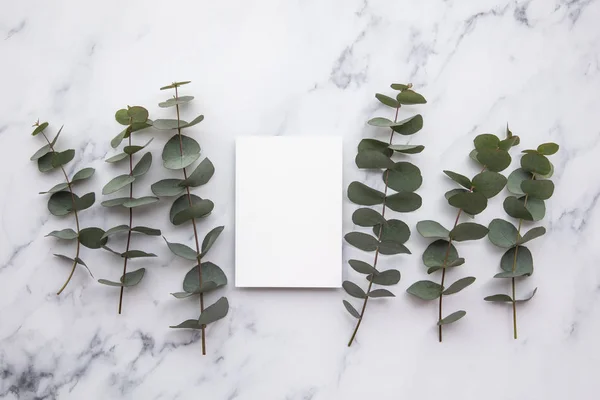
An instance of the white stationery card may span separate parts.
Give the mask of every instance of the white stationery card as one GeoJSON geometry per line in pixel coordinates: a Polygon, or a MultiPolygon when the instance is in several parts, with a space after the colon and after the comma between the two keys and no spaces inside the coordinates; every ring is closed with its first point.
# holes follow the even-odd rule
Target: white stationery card
{"type": "Polygon", "coordinates": [[[296,287],[313,288],[340,287],[342,271],[342,142],[340,137],[240,137],[236,142],[235,287],[296,287]]]}

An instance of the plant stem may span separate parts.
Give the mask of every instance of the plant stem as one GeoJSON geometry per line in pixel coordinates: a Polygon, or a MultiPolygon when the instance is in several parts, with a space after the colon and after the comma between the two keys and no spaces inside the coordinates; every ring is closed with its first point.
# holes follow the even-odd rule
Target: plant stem
{"type": "MultiPolygon", "coordinates": [[[[201,270],[201,256],[197,228],[195,218],[192,218],[192,224],[194,233],[195,243],[197,254],[199,284],[200,289],[203,285],[201,270]]],[[[183,154],[183,149],[180,122],[180,115],[179,104],[176,104],[177,122],[177,127],[179,138],[181,156],[183,154]]],[[[205,325],[202,325],[201,332],[202,354],[206,355],[205,325]]],[[[189,186],[186,186],[186,191],[188,200],[190,207],[193,205],[189,186]]],[[[200,299],[200,309],[201,313],[204,312],[204,302],[203,293],[199,293],[200,299]]],[[[176,85],[175,90],[175,99],[178,100],[178,89],[176,85]]],[[[185,168],[183,168],[184,179],[187,179],[187,173],[185,168]]]]}
{"type": "MultiPolygon", "coordinates": [[[[372,287],[373,281],[373,277],[369,282],[366,294],[361,311],[360,316],[350,339],[348,343],[348,348],[352,345],[362,321],[366,308],[369,296],[372,287]]],[[[386,205],[386,200],[388,189],[388,178],[389,170],[386,170],[385,175],[385,182],[384,197],[382,205],[382,217],[385,217],[386,205]]],[[[377,268],[377,264],[379,252],[379,247],[377,247],[375,254],[373,267],[376,271],[377,268]]],[[[379,243],[382,234],[383,226],[384,225],[380,225],[379,230],[377,237],[379,243]]],[[[392,143],[394,132],[393,127],[390,134],[389,145],[393,144],[392,143]]],[[[396,110],[394,121],[396,123],[400,107],[400,105],[396,110]]]]}
{"type": "MultiPolygon", "coordinates": [[[[514,339],[518,339],[517,330],[517,325],[516,302],[516,277],[511,277],[512,297],[513,322],[513,335],[514,339]]],[[[514,273],[516,269],[516,266],[518,250],[519,245],[517,244],[515,247],[515,252],[513,260],[512,271],[514,273]]],[[[522,225],[523,219],[519,219],[518,227],[517,232],[517,242],[518,242],[522,225]]],[[[526,194],[524,200],[524,207],[526,207],[528,199],[528,194],[526,194]]],[[[531,180],[535,179],[535,174],[532,174],[531,180]]]]}
{"type": "MultiPolygon", "coordinates": [[[[131,233],[133,217],[133,208],[129,206],[129,228],[128,232],[126,248],[125,252],[128,252],[129,250],[131,238],[131,233]]],[[[120,291],[119,301],[118,314],[121,314],[122,308],[122,303],[124,291],[124,286],[121,286],[120,291]]],[[[129,156],[130,176],[132,176],[133,172],[133,156],[131,153],[129,156]]],[[[123,280],[125,279],[124,277],[127,271],[127,267],[128,257],[124,257],[123,275],[123,280]]],[[[133,197],[133,183],[134,182],[130,183],[129,198],[132,199],[133,197]]],[[[132,133],[130,133],[128,143],[130,147],[132,145],[131,141],[131,137],[132,133]]]]}
{"type": "MultiPolygon", "coordinates": [[[[72,190],[72,185],[65,170],[61,164],[61,169],[64,176],[66,180],[71,197],[72,204],[76,223],[77,236],[76,253],[72,269],[66,281],[56,294],[59,296],[66,287],[70,281],[73,275],[77,265],[77,260],[79,256],[80,248],[80,241],[79,237],[80,229],[78,216],[75,198],[74,194],[72,190]]],[[[51,151],[54,152],[54,146],[43,131],[42,134],[45,139],[50,147],[51,151]]]]}

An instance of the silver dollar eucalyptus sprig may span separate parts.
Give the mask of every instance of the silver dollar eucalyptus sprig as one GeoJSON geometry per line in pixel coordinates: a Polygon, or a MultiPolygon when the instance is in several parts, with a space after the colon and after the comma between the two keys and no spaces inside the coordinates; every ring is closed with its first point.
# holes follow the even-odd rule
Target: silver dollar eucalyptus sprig
{"type": "Polygon", "coordinates": [[[214,208],[213,202],[190,193],[190,188],[201,186],[207,183],[214,174],[215,168],[210,159],[204,158],[189,175],[185,169],[200,158],[200,146],[197,141],[181,132],[199,123],[205,118],[201,115],[189,122],[180,119],[180,107],[194,99],[194,96],[179,96],[179,87],[191,82],[185,81],[163,86],[160,90],[175,89],[175,96],[158,104],[162,108],[175,107],[177,119],[156,119],[153,124],[158,130],[177,130],[176,134],[165,144],[162,154],[163,164],[168,170],[182,170],[183,179],[164,179],[152,185],[152,192],[158,196],[178,196],[170,210],[170,221],[175,225],[180,225],[190,221],[193,228],[195,250],[184,244],[165,241],[174,254],[197,264],[184,276],[182,292],[171,293],[174,297],[181,299],[199,295],[200,313],[199,318],[187,320],[170,328],[187,328],[201,331],[202,354],[206,354],[205,328],[209,324],[225,317],[228,313],[229,305],[226,297],[221,297],[214,304],[204,307],[204,294],[226,285],[227,279],[222,269],[213,263],[202,261],[224,228],[222,225],[209,231],[200,245],[196,220],[208,216],[214,208]]]}
{"type": "Polygon", "coordinates": [[[76,241],[76,250],[73,258],[60,254],[53,254],[59,258],[72,263],[72,269],[66,281],[56,294],[60,295],[72,278],[77,265],[81,265],[86,268],[92,277],[94,277],[85,263],[80,257],[80,245],[94,249],[99,248],[107,242],[102,238],[104,233],[102,229],[94,227],[80,229],[79,212],[91,207],[95,201],[95,192],[90,192],[80,197],[73,192],[73,185],[92,177],[95,171],[93,168],[84,168],[76,172],[70,179],[64,166],[74,159],[75,153],[74,148],[63,151],[58,151],[55,146],[63,127],[61,127],[51,142],[45,132],[49,124],[45,122],[40,124],[38,120],[34,125],[33,137],[41,133],[47,143],[34,154],[30,159],[37,161],[38,169],[42,172],[49,172],[59,167],[66,180],[39,194],[51,194],[48,203],[49,212],[56,216],[63,216],[73,213],[75,220],[76,230],[69,228],[50,232],[47,236],[52,236],[62,240],[76,241]]]}
{"type": "Polygon", "coordinates": [[[441,343],[443,326],[457,321],[466,315],[466,311],[460,310],[443,317],[443,296],[455,294],[469,286],[475,281],[475,277],[470,276],[459,279],[450,285],[446,287],[446,272],[465,263],[464,258],[460,258],[453,242],[457,242],[481,239],[487,235],[488,227],[472,222],[459,223],[460,217],[463,213],[474,216],[482,212],[487,206],[488,199],[494,197],[505,187],[507,180],[500,172],[510,165],[511,157],[507,150],[519,143],[519,139],[507,130],[507,138],[503,140],[492,134],[484,134],[477,136],[474,140],[475,149],[471,152],[470,157],[482,166],[482,170],[472,180],[463,175],[450,171],[443,171],[447,176],[463,187],[450,190],[445,195],[449,204],[458,210],[452,229],[448,230],[440,223],[430,220],[421,221],[417,223],[417,231],[425,238],[436,239],[426,249],[423,254],[422,259],[429,275],[441,270],[441,284],[426,279],[413,284],[407,289],[408,293],[426,301],[438,299],[438,338],[441,343]]]}
{"type": "Polygon", "coordinates": [[[391,88],[400,92],[393,98],[382,94],[374,96],[383,104],[395,110],[394,120],[378,117],[368,121],[369,125],[390,129],[389,142],[372,139],[363,139],[358,146],[358,152],[355,161],[358,168],[381,171],[384,188],[382,192],[357,181],[351,183],[348,188],[348,199],[361,206],[372,206],[381,205],[381,213],[369,207],[359,208],[353,213],[352,220],[356,225],[372,228],[373,235],[362,232],[352,232],[345,235],[345,240],[354,247],[367,252],[375,252],[373,266],[363,261],[354,259],[347,261],[356,272],[366,275],[368,283],[366,291],[352,281],[343,281],[343,287],[350,296],[363,300],[360,312],[344,299],[343,304],[350,315],[357,319],[356,325],[348,344],[352,345],[365,314],[367,303],[370,298],[394,297],[393,293],[386,289],[380,288],[374,289],[373,285],[389,286],[397,284],[400,280],[400,272],[394,268],[383,271],[376,269],[379,255],[411,254],[404,244],[410,237],[410,230],[406,223],[398,219],[385,219],[386,208],[399,212],[412,212],[422,205],[422,198],[414,192],[422,185],[421,171],[414,164],[404,161],[392,161],[394,155],[407,155],[419,153],[425,148],[421,145],[393,144],[394,134],[411,135],[422,129],[423,119],[420,114],[398,121],[399,112],[402,105],[426,104],[425,98],[412,90],[412,84],[392,84],[391,88]],[[388,189],[398,192],[388,195],[388,189]]]}
{"type": "Polygon", "coordinates": [[[505,212],[510,216],[518,220],[518,228],[510,222],[502,219],[494,219],[489,226],[489,240],[495,245],[501,248],[507,249],[500,261],[501,272],[495,275],[494,278],[507,278],[511,279],[512,296],[504,294],[498,294],[486,297],[485,301],[511,303],[513,315],[513,337],[517,340],[517,320],[516,305],[531,300],[538,289],[534,288],[533,292],[523,299],[516,299],[516,280],[530,276],[533,272],[533,258],[531,252],[524,244],[545,234],[545,227],[533,227],[521,237],[521,232],[523,221],[534,222],[542,220],[545,214],[545,205],[544,201],[550,198],[554,191],[554,184],[549,178],[553,175],[554,167],[546,156],[553,155],[560,149],[556,143],[546,143],[538,146],[536,150],[524,150],[521,160],[521,167],[512,172],[508,178],[507,190],[516,196],[508,196],[503,203],[505,212]]]}
{"type": "Polygon", "coordinates": [[[103,207],[123,207],[129,211],[129,224],[116,226],[107,230],[101,238],[106,239],[110,236],[127,232],[126,246],[123,252],[116,251],[106,246],[103,247],[123,259],[123,271],[118,282],[102,279],[98,279],[99,283],[120,288],[118,311],[121,315],[123,299],[124,288],[137,285],[142,279],[146,268],[140,268],[134,271],[127,272],[128,259],[148,257],[153,257],[157,255],[139,250],[130,250],[132,231],[152,236],[160,236],[161,230],[143,226],[133,226],[133,209],[157,202],[159,198],[152,196],[144,196],[136,198],[133,195],[133,184],[149,171],[152,161],[152,156],[151,152],[146,152],[134,166],[134,155],[145,148],[153,140],[151,139],[142,146],[132,144],[132,134],[136,132],[151,126],[152,121],[148,119],[148,112],[145,108],[138,106],[129,107],[118,110],[115,115],[116,122],[127,127],[110,141],[113,148],[117,148],[123,140],[128,139],[121,153],[104,160],[109,163],[116,163],[123,160],[129,160],[129,173],[117,176],[111,180],[104,186],[102,193],[106,195],[114,193],[129,186],[129,196],[113,198],[102,202],[103,207]]]}

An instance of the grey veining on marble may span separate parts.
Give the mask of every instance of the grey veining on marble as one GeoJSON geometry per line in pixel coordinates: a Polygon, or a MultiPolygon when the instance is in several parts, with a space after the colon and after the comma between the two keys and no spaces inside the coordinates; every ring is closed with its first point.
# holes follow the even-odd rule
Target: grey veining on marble
{"type": "MultiPolygon", "coordinates": [[[[600,180],[595,176],[600,164],[600,0],[505,0],[193,1],[0,1],[0,394],[0,399],[229,399],[234,400],[465,399],[509,400],[596,399],[600,354],[600,270],[598,262],[600,180]],[[369,118],[391,114],[374,99],[374,92],[388,92],[391,82],[411,82],[430,101],[423,107],[405,107],[402,117],[421,111],[426,125],[420,133],[394,142],[426,145],[424,152],[411,158],[423,170],[422,209],[401,217],[414,231],[407,244],[413,255],[382,258],[381,267],[397,267],[402,273],[401,283],[391,289],[398,297],[370,303],[354,346],[345,347],[355,323],[342,307],[342,290],[234,290],[234,139],[243,135],[310,135],[316,130],[344,136],[344,186],[356,179],[381,185],[379,177],[354,167],[355,147],[362,137],[383,138],[387,133],[365,125],[369,118]],[[120,130],[112,115],[126,104],[147,106],[152,118],[173,116],[156,105],[169,95],[157,89],[172,80],[193,80],[181,93],[197,96],[182,115],[190,119],[202,112],[206,120],[190,130],[217,168],[212,181],[194,192],[215,202],[213,214],[199,225],[202,235],[219,224],[227,227],[208,257],[223,268],[231,282],[225,289],[207,296],[212,302],[225,293],[232,305],[228,317],[207,328],[207,356],[202,358],[198,333],[170,330],[168,326],[198,315],[197,301],[173,299],[190,265],[170,253],[161,238],[134,236],[135,247],[158,254],[158,258],[131,263],[148,268],[142,284],[125,292],[123,315],[117,316],[118,290],[98,284],[81,268],[61,297],[55,295],[70,269],[51,255],[56,252],[72,253],[72,246],[43,236],[52,230],[73,226],[73,219],[50,216],[41,192],[60,180],[59,174],[42,175],[28,158],[43,144],[29,133],[36,118],[51,122],[51,133],[65,124],[58,146],[78,151],[67,172],[87,166],[96,168],[96,175],[77,190],[81,193],[96,190],[97,205],[81,213],[81,225],[108,228],[126,222],[126,214],[100,208],[102,186],[122,169],[102,161],[113,154],[109,142],[120,130]],[[466,309],[468,317],[445,329],[443,345],[436,342],[436,306],[411,299],[404,291],[412,283],[427,276],[419,258],[427,244],[413,228],[419,219],[435,219],[449,226],[454,218],[442,195],[453,185],[440,171],[448,169],[471,176],[477,171],[467,156],[476,133],[502,133],[507,121],[525,149],[550,140],[562,145],[554,158],[556,191],[548,205],[545,225],[549,233],[531,244],[536,270],[519,288],[521,294],[538,287],[536,298],[519,309],[519,340],[512,340],[510,308],[485,304],[482,297],[507,289],[491,278],[498,271],[501,252],[486,240],[460,246],[467,263],[451,278],[473,275],[478,280],[466,290],[445,300],[447,310],[466,309]]],[[[190,227],[173,227],[168,220],[168,198],[135,214],[135,224],[161,228],[168,239],[192,244],[190,227]]],[[[173,176],[160,165],[160,150],[171,133],[148,131],[137,136],[140,143],[153,136],[154,164],[136,186],[137,194],[149,195],[151,182],[173,176]]],[[[121,267],[113,255],[83,248],[81,255],[97,277],[117,277],[121,267]]],[[[500,195],[475,220],[484,224],[503,213],[500,195]]],[[[344,200],[344,233],[353,230],[350,216],[356,206],[344,200]]],[[[344,258],[371,258],[344,244],[344,258]]],[[[343,265],[344,277],[355,273],[343,265]]]]}

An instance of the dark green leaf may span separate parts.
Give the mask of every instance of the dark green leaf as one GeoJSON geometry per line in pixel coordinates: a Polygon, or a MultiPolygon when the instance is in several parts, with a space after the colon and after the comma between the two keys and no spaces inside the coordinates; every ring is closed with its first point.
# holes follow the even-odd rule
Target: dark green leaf
{"type": "Polygon", "coordinates": [[[515,226],[509,222],[501,219],[493,219],[489,225],[489,232],[488,237],[491,242],[495,245],[502,248],[511,248],[517,244],[518,236],[518,232],[515,226]]]}
{"type": "Polygon", "coordinates": [[[388,143],[381,141],[373,139],[362,139],[358,146],[358,152],[369,150],[374,150],[378,151],[382,153],[388,157],[392,157],[393,151],[390,149],[388,149],[388,143]]]}
{"type": "Polygon", "coordinates": [[[229,304],[227,298],[221,297],[218,301],[211,305],[206,308],[201,314],[199,318],[198,323],[205,326],[211,323],[223,318],[227,315],[229,308],[229,304]]]}
{"type": "Polygon", "coordinates": [[[489,170],[495,172],[499,172],[505,169],[510,165],[511,161],[510,155],[507,151],[500,149],[483,149],[478,151],[477,156],[477,160],[489,170]]]}
{"type": "Polygon", "coordinates": [[[103,187],[102,192],[105,195],[113,193],[127,186],[135,181],[135,177],[128,175],[121,175],[114,178],[110,181],[103,187]]]}
{"type": "Polygon", "coordinates": [[[343,299],[343,303],[347,311],[354,317],[358,319],[359,317],[360,319],[360,315],[358,312],[348,301],[344,300],[343,299]]]}
{"type": "Polygon", "coordinates": [[[549,199],[552,195],[554,191],[554,185],[552,181],[548,180],[526,180],[521,183],[521,190],[531,198],[543,200],[549,199]]]}
{"type": "Polygon", "coordinates": [[[82,245],[91,249],[96,249],[100,248],[106,244],[108,239],[104,236],[105,232],[103,229],[95,227],[83,228],[85,229],[80,230],[79,239],[82,245]]]}
{"type": "Polygon", "coordinates": [[[458,188],[454,189],[453,189],[446,192],[444,196],[448,200],[455,195],[461,193],[465,193],[469,192],[465,189],[458,188]]]}
{"type": "Polygon", "coordinates": [[[381,152],[377,150],[362,150],[364,151],[359,151],[355,159],[355,162],[358,168],[367,169],[376,169],[389,168],[394,166],[394,162],[387,156],[381,152]]]}
{"type": "Polygon", "coordinates": [[[158,104],[160,108],[166,108],[187,103],[194,99],[194,96],[183,96],[176,98],[172,98],[158,104]]]}
{"type": "Polygon", "coordinates": [[[108,237],[117,233],[124,232],[128,232],[129,230],[129,226],[127,225],[120,225],[109,229],[104,233],[101,239],[108,238],[108,237]]]}
{"type": "Polygon", "coordinates": [[[351,281],[344,281],[342,285],[344,289],[349,295],[353,297],[362,299],[366,298],[366,294],[363,289],[362,289],[351,281]]]}
{"type": "Polygon", "coordinates": [[[538,237],[542,236],[546,233],[546,229],[543,227],[536,227],[531,229],[524,235],[523,235],[522,239],[518,241],[518,244],[523,244],[532,240],[538,237]]]}
{"type": "Polygon", "coordinates": [[[449,204],[454,207],[459,208],[472,215],[476,215],[482,212],[487,206],[487,199],[484,195],[480,193],[468,192],[462,192],[454,195],[447,200],[449,204]]]}
{"type": "Polygon", "coordinates": [[[173,203],[170,210],[169,217],[172,222],[175,215],[180,212],[189,207],[190,205],[199,204],[202,200],[201,198],[193,194],[187,195],[184,194],[176,199],[173,203]]]}
{"type": "Polygon", "coordinates": [[[135,258],[152,257],[156,257],[156,255],[152,253],[147,253],[143,251],[139,250],[130,250],[119,254],[124,258],[128,258],[130,259],[135,258]]]}
{"type": "Polygon", "coordinates": [[[137,177],[144,175],[149,169],[152,163],[152,153],[148,152],[144,154],[140,160],[135,166],[132,171],[132,176],[137,177]]]}
{"type": "Polygon", "coordinates": [[[90,207],[94,204],[95,200],[95,192],[91,192],[86,194],[81,197],[74,195],[75,199],[75,208],[77,211],[81,211],[86,209],[90,207]]]}
{"type": "Polygon", "coordinates": [[[372,274],[370,274],[366,277],[368,281],[373,281],[373,283],[380,285],[388,286],[397,284],[400,281],[401,277],[399,270],[391,269],[389,270],[382,271],[377,274],[376,273],[374,279],[372,274]]]}
{"type": "Polygon", "coordinates": [[[523,299],[517,300],[515,301],[518,303],[526,302],[532,299],[535,295],[537,291],[537,288],[535,288],[532,293],[528,297],[523,299]]]}
{"type": "Polygon", "coordinates": [[[32,133],[32,136],[35,136],[45,130],[48,126],[49,125],[48,122],[44,122],[35,127],[35,128],[32,133]]]}
{"type": "Polygon", "coordinates": [[[406,242],[410,237],[411,232],[407,224],[400,220],[394,219],[390,219],[383,227],[381,234],[380,233],[380,229],[381,225],[377,225],[373,227],[373,234],[377,237],[382,241],[387,241],[394,242],[402,244],[406,242]]]}
{"type": "Polygon", "coordinates": [[[144,108],[140,106],[131,106],[133,107],[128,107],[127,114],[131,123],[143,123],[147,121],[149,115],[147,110],[144,108]]]}
{"type": "Polygon", "coordinates": [[[422,201],[421,197],[418,194],[409,192],[400,192],[386,197],[386,206],[394,211],[399,212],[409,212],[414,211],[421,207],[422,201]]]}
{"type": "Polygon", "coordinates": [[[403,244],[391,241],[383,241],[379,243],[379,253],[383,255],[406,254],[412,254],[403,244]]]}
{"type": "Polygon", "coordinates": [[[527,247],[519,246],[508,249],[501,258],[501,269],[506,272],[515,273],[515,276],[531,275],[533,272],[533,258],[531,253],[527,247]]]}
{"type": "Polygon", "coordinates": [[[126,126],[130,124],[130,118],[127,109],[120,109],[116,111],[115,115],[115,119],[118,123],[122,125],[126,125],[126,126]]]}
{"type": "Polygon", "coordinates": [[[37,160],[39,172],[47,172],[53,169],[52,163],[53,155],[54,157],[54,152],[49,152],[37,160]]]}
{"type": "Polygon", "coordinates": [[[457,225],[450,233],[450,237],[455,241],[479,240],[484,237],[488,234],[488,228],[482,225],[476,223],[466,222],[457,225]]]}
{"type": "Polygon", "coordinates": [[[414,154],[422,152],[424,150],[424,146],[422,145],[391,145],[387,148],[396,152],[407,154],[414,154]]]}
{"type": "Polygon", "coordinates": [[[151,189],[153,193],[157,196],[175,196],[179,195],[185,191],[185,187],[181,186],[183,180],[179,179],[165,179],[152,184],[151,189]]]}
{"type": "MultiPolygon", "coordinates": [[[[525,206],[531,215],[533,221],[538,221],[544,218],[545,214],[545,205],[544,201],[539,199],[533,198],[528,198],[526,206],[525,206]]],[[[524,201],[523,197],[518,200],[520,201],[524,201]]]]}
{"type": "Polygon", "coordinates": [[[72,183],[83,180],[87,179],[94,175],[96,169],[92,168],[85,168],[80,170],[74,174],[71,180],[72,183]]]}
{"type": "Polygon", "coordinates": [[[488,296],[484,298],[485,301],[494,302],[511,302],[512,304],[512,298],[509,296],[505,294],[498,294],[494,295],[488,296]]]}
{"type": "Polygon", "coordinates": [[[64,191],[60,191],[55,193],[49,198],[48,203],[48,209],[50,213],[56,216],[63,216],[69,214],[73,209],[73,198],[70,192],[64,191]]]}
{"type": "Polygon", "coordinates": [[[438,322],[437,324],[441,326],[441,325],[445,325],[453,323],[464,317],[466,315],[466,311],[461,310],[451,314],[439,321],[438,322]]]}
{"type": "Polygon", "coordinates": [[[224,226],[218,226],[213,229],[209,232],[206,235],[203,240],[201,247],[201,257],[204,257],[208,252],[224,229],[224,226]]]}
{"type": "MultiPolygon", "coordinates": [[[[51,148],[49,144],[46,145],[42,147],[33,154],[30,158],[30,160],[34,161],[39,159],[51,151],[51,148]]],[[[392,153],[391,150],[390,153],[392,153]]],[[[387,148],[387,143],[386,146],[387,148]]]]}
{"type": "Polygon", "coordinates": [[[459,279],[452,284],[446,289],[443,292],[444,295],[449,295],[454,294],[459,292],[473,283],[477,279],[474,277],[467,277],[459,279]]]}
{"type": "Polygon", "coordinates": [[[376,238],[370,235],[360,232],[351,232],[345,235],[345,240],[351,245],[360,249],[364,251],[375,251],[378,246],[378,242],[376,238]]]}
{"type": "Polygon", "coordinates": [[[389,187],[398,192],[412,192],[418,189],[422,183],[422,178],[420,169],[411,163],[407,162],[396,162],[392,168],[384,172],[382,176],[383,181],[387,183],[389,187]]]}
{"type": "Polygon", "coordinates": [[[389,297],[395,297],[395,295],[393,293],[386,289],[374,289],[376,290],[371,290],[368,295],[368,296],[372,298],[389,297]]]}
{"type": "Polygon", "coordinates": [[[184,186],[197,187],[206,184],[211,179],[214,174],[215,170],[214,166],[211,161],[207,157],[198,164],[198,165],[192,173],[187,179],[180,182],[179,185],[184,186]]]}
{"type": "Polygon", "coordinates": [[[120,153],[116,155],[109,158],[105,160],[105,162],[110,163],[115,163],[122,160],[127,158],[128,156],[128,154],[124,153],[120,153]]]}
{"type": "Polygon", "coordinates": [[[451,171],[446,170],[442,171],[449,177],[457,183],[464,187],[465,188],[470,190],[473,185],[470,180],[470,179],[465,176],[451,171]]]}
{"type": "Polygon", "coordinates": [[[202,286],[200,286],[199,274],[198,269],[198,265],[194,266],[185,276],[182,287],[185,292],[197,294],[207,292],[226,285],[227,283],[227,278],[221,268],[210,262],[203,262],[201,264],[202,286]]]}
{"type": "Polygon", "coordinates": [[[423,300],[432,300],[437,298],[441,295],[443,288],[442,286],[432,281],[423,280],[414,283],[407,289],[407,293],[411,294],[423,300]]]}
{"type": "Polygon", "coordinates": [[[200,156],[200,145],[193,139],[184,135],[174,135],[164,146],[162,154],[163,163],[166,168],[175,170],[185,168],[197,160],[200,156]]]}
{"type": "Polygon", "coordinates": [[[446,266],[441,265],[437,266],[429,267],[427,271],[428,275],[439,270],[446,268],[451,268],[459,266],[464,264],[465,262],[464,258],[458,258],[452,262],[448,262],[446,266]]]}
{"type": "Polygon", "coordinates": [[[391,86],[390,87],[395,90],[405,90],[410,88],[411,86],[404,84],[391,84],[391,86]]]}
{"type": "Polygon", "coordinates": [[[173,216],[172,223],[175,225],[179,225],[183,223],[192,219],[205,217],[213,210],[214,206],[213,202],[209,200],[201,200],[201,201],[191,206],[184,209],[173,216]]]}
{"type": "Polygon", "coordinates": [[[183,244],[177,243],[172,243],[168,241],[163,237],[168,246],[172,253],[185,259],[193,261],[197,261],[198,256],[197,252],[188,246],[183,244]]]}
{"type": "Polygon", "coordinates": [[[499,142],[498,147],[502,150],[509,151],[512,147],[517,145],[519,141],[519,137],[510,137],[499,142]]]}
{"type": "Polygon", "coordinates": [[[540,154],[548,156],[548,155],[552,155],[558,152],[559,148],[559,146],[555,143],[549,142],[551,143],[545,143],[538,146],[537,150],[540,154]]]}
{"type": "Polygon", "coordinates": [[[473,179],[472,186],[473,184],[473,191],[479,193],[483,194],[488,199],[493,197],[497,195],[504,188],[507,183],[507,178],[500,174],[496,172],[490,171],[485,171],[476,175],[473,179]]]}
{"type": "Polygon", "coordinates": [[[417,93],[412,90],[407,89],[400,92],[396,97],[397,101],[401,104],[407,105],[422,104],[426,104],[427,102],[425,98],[421,94],[417,93]]]}
{"type": "Polygon", "coordinates": [[[68,228],[59,231],[55,230],[46,235],[47,236],[52,236],[60,239],[67,240],[73,240],[77,238],[79,234],[72,229],[68,228]]]}
{"type": "Polygon", "coordinates": [[[146,144],[142,146],[136,145],[125,146],[123,149],[124,153],[131,155],[136,153],[143,149],[150,144],[153,140],[153,138],[151,138],[146,144]]]}
{"type": "Polygon", "coordinates": [[[411,135],[421,130],[423,126],[423,120],[422,115],[418,114],[408,118],[401,121],[395,123],[392,127],[393,131],[402,135],[411,135]]]}
{"type": "Polygon", "coordinates": [[[424,252],[422,258],[424,264],[428,267],[438,267],[450,264],[451,263],[458,259],[458,253],[455,247],[446,240],[437,240],[429,245],[424,252]]]}
{"type": "Polygon", "coordinates": [[[53,167],[56,168],[64,165],[68,163],[73,159],[75,154],[75,150],[71,149],[69,149],[62,152],[54,152],[53,155],[51,162],[53,167]]]}
{"type": "Polygon", "coordinates": [[[477,136],[474,140],[474,145],[476,150],[479,151],[486,149],[490,149],[493,150],[498,149],[500,140],[498,137],[492,134],[482,134],[477,136]]]}
{"type": "Polygon", "coordinates": [[[429,220],[425,220],[417,222],[417,230],[421,235],[422,237],[426,238],[445,239],[449,239],[450,232],[439,223],[435,221],[429,220]]]}
{"type": "Polygon", "coordinates": [[[141,281],[143,277],[145,272],[145,268],[140,268],[140,269],[127,273],[120,278],[120,283],[115,282],[103,279],[99,279],[98,282],[105,285],[119,287],[128,287],[137,285],[141,281]]]}
{"type": "Polygon", "coordinates": [[[530,153],[524,155],[521,159],[521,166],[524,170],[535,174],[544,175],[549,174],[551,170],[551,165],[548,159],[543,155],[536,153],[530,153]]]}
{"type": "Polygon", "coordinates": [[[357,260],[352,259],[348,261],[349,265],[356,271],[363,274],[373,274],[377,275],[379,272],[370,265],[368,263],[358,260],[357,260]]]}
{"type": "Polygon", "coordinates": [[[352,218],[353,223],[360,226],[367,227],[371,227],[380,224],[385,224],[386,220],[382,217],[380,213],[370,208],[359,208],[353,213],[352,218]]]}
{"type": "Polygon", "coordinates": [[[397,108],[400,107],[400,103],[396,100],[388,96],[381,94],[377,93],[375,96],[379,101],[385,105],[393,108],[397,108]]]}
{"type": "Polygon", "coordinates": [[[355,181],[350,184],[347,191],[348,197],[351,201],[355,203],[360,205],[364,205],[368,206],[380,204],[383,202],[385,195],[381,192],[371,188],[359,182],[355,181]]]}

